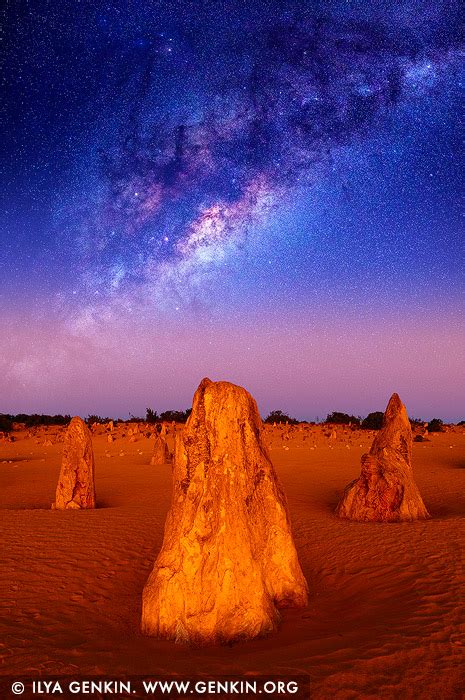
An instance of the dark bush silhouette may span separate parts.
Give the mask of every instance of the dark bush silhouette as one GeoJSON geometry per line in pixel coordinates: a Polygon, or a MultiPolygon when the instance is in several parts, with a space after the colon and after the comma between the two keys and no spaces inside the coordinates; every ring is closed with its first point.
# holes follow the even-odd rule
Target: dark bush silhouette
{"type": "Polygon", "coordinates": [[[159,419],[158,414],[157,412],[150,408],[146,408],[146,422],[149,424],[157,423],[159,419]]]}
{"type": "Polygon", "coordinates": [[[134,414],[129,413],[129,418],[126,422],[125,420],[126,423],[131,423],[135,422],[137,423],[144,422],[144,418],[136,416],[132,415],[134,414]]]}
{"type": "Polygon", "coordinates": [[[111,419],[107,417],[108,418],[102,418],[101,416],[95,415],[89,415],[86,420],[87,425],[91,425],[95,423],[99,424],[103,424],[108,423],[111,419]]]}
{"type": "Polygon", "coordinates": [[[383,412],[377,411],[378,412],[373,412],[367,415],[365,419],[362,420],[361,425],[361,429],[377,430],[381,429],[383,424],[384,414],[383,412]]]}
{"type": "Polygon", "coordinates": [[[417,430],[415,429],[423,428],[425,424],[424,420],[420,418],[409,418],[410,423],[412,430],[417,430]]]}
{"type": "Polygon", "coordinates": [[[0,431],[3,432],[11,432],[11,431],[13,427],[13,420],[12,422],[10,415],[0,414],[0,431]]]}
{"type": "Polygon", "coordinates": [[[344,413],[338,412],[334,412],[329,414],[324,422],[334,424],[349,424],[360,426],[360,418],[355,416],[344,413]]]}
{"type": "Polygon", "coordinates": [[[279,423],[284,423],[288,422],[290,424],[296,424],[300,422],[284,413],[280,410],[274,410],[266,417],[264,422],[268,424],[279,423]]]}
{"type": "Polygon", "coordinates": [[[437,418],[433,418],[428,424],[427,429],[428,427],[428,432],[442,432],[444,428],[444,424],[442,420],[437,418]]]}
{"type": "Polygon", "coordinates": [[[71,415],[57,415],[35,414],[27,414],[5,415],[3,416],[7,418],[13,423],[22,423],[28,428],[41,425],[67,425],[71,419],[71,415]]]}
{"type": "Polygon", "coordinates": [[[190,415],[192,409],[190,408],[183,411],[171,410],[165,411],[160,414],[159,420],[162,421],[170,422],[174,421],[180,423],[185,423],[190,415]]]}

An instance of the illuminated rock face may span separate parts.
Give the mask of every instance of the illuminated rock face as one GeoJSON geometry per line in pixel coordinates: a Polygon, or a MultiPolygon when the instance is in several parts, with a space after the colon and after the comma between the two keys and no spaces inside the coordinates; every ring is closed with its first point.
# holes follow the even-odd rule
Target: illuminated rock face
{"type": "Polygon", "coordinates": [[[166,521],[163,546],[143,592],[142,627],[143,633],[173,640],[207,644],[253,638],[276,629],[279,618],[278,607],[305,606],[307,602],[307,585],[300,567],[292,537],[285,498],[261,438],[262,422],[255,402],[245,389],[225,382],[214,383],[204,378],[195,394],[192,413],[183,431],[177,435],[173,471],[174,487],[172,505],[166,521]]]}
{"type": "Polygon", "coordinates": [[[411,463],[413,438],[407,412],[398,395],[393,394],[386,409],[383,426],[375,438],[369,453],[362,456],[362,467],[360,477],[347,486],[343,497],[336,510],[340,517],[358,521],[380,521],[384,522],[407,521],[428,518],[429,516],[414,480],[411,463]]]}
{"type": "Polygon", "coordinates": [[[167,463],[171,461],[171,455],[167,444],[165,439],[162,435],[162,433],[156,433],[155,438],[154,447],[151,460],[151,465],[159,465],[167,463]]]}
{"type": "Polygon", "coordinates": [[[52,508],[63,510],[68,509],[83,509],[96,508],[94,477],[94,459],[92,445],[91,434],[85,422],[79,417],[75,417],[71,420],[65,435],[61,469],[56,494],[56,498],[52,508]]]}

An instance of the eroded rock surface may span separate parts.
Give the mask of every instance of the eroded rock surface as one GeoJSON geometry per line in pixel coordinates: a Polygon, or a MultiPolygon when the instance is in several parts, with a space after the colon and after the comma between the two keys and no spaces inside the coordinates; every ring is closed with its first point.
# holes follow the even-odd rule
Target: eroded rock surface
{"type": "Polygon", "coordinates": [[[287,606],[306,606],[308,593],[292,537],[285,498],[261,437],[262,423],[255,401],[245,389],[226,382],[213,382],[204,378],[195,394],[192,412],[183,431],[177,435],[173,472],[174,488],[171,508],[166,521],[163,546],[143,592],[142,628],[144,633],[174,640],[208,644],[257,637],[275,629],[279,619],[278,609],[287,606]]]}
{"type": "Polygon", "coordinates": [[[56,492],[56,498],[52,508],[59,509],[84,509],[95,508],[94,461],[91,434],[85,422],[79,417],[75,417],[71,420],[65,435],[61,469],[56,492]]]}
{"type": "Polygon", "coordinates": [[[386,409],[383,426],[375,438],[369,453],[362,456],[360,477],[348,485],[336,510],[337,515],[343,518],[360,521],[410,521],[427,518],[429,516],[414,480],[412,468],[412,450],[413,436],[407,412],[398,395],[393,393],[386,409]]]}
{"type": "Polygon", "coordinates": [[[155,433],[154,447],[151,460],[151,465],[159,465],[171,462],[171,456],[165,437],[166,431],[164,432],[160,431],[155,433]]]}

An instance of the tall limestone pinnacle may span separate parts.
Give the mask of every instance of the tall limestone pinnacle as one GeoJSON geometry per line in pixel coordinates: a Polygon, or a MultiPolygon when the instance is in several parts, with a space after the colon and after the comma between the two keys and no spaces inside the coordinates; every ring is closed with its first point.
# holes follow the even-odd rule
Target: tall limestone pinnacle
{"type": "Polygon", "coordinates": [[[161,429],[155,431],[155,438],[153,451],[151,459],[151,465],[160,465],[168,463],[171,461],[171,456],[165,437],[166,431],[161,429]]]}
{"type": "Polygon", "coordinates": [[[347,486],[342,499],[337,507],[336,512],[340,517],[359,521],[379,521],[383,522],[410,521],[429,517],[413,477],[412,464],[412,447],[413,441],[410,423],[406,410],[398,395],[394,392],[385,411],[383,426],[375,438],[369,453],[362,456],[360,477],[347,486]]]}
{"type": "Polygon", "coordinates": [[[261,437],[262,423],[255,401],[245,389],[226,382],[214,382],[204,378],[195,393],[192,412],[182,433],[177,435],[173,471],[173,500],[166,522],[163,545],[143,592],[142,631],[147,634],[178,641],[208,644],[253,638],[276,629],[279,618],[278,608],[289,606],[306,606],[308,593],[307,585],[302,573],[292,537],[285,498],[261,437]]]}
{"type": "Polygon", "coordinates": [[[69,509],[88,509],[95,508],[96,504],[94,478],[94,459],[91,434],[85,422],[79,417],[75,417],[71,420],[65,435],[62,463],[56,493],[56,498],[52,508],[60,510],[69,509]]]}

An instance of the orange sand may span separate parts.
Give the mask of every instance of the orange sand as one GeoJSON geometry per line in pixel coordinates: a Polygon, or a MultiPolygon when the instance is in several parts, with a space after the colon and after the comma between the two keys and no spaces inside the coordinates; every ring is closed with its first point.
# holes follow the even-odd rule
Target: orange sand
{"type": "Polygon", "coordinates": [[[294,428],[291,439],[283,441],[281,428],[267,428],[266,437],[275,466],[287,494],[297,549],[310,589],[310,604],[307,610],[284,611],[280,632],[267,638],[229,647],[193,649],[142,636],[139,631],[142,590],[161,544],[165,517],[170,503],[171,466],[150,467],[152,440],[138,434],[134,443],[126,436],[109,445],[105,435],[95,435],[97,511],[50,511],[60,467],[61,444],[42,444],[60,429],[43,430],[39,438],[26,438],[26,432],[15,433],[15,443],[0,443],[1,592],[0,645],[3,674],[29,675],[142,674],[238,674],[251,673],[293,675],[310,673],[313,699],[391,698],[441,700],[464,697],[465,672],[465,431],[456,427],[449,433],[432,435],[427,443],[414,443],[414,474],[432,521],[397,524],[354,523],[339,520],[332,514],[345,485],[359,474],[361,454],[369,448],[373,434],[338,430],[336,439],[325,436],[326,428],[294,428]]]}

